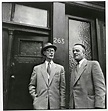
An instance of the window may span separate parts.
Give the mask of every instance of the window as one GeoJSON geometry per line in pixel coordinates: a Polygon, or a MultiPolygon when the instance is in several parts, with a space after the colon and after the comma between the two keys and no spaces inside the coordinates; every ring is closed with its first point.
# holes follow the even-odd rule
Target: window
{"type": "Polygon", "coordinates": [[[28,40],[22,40],[21,38],[19,48],[19,55],[22,56],[30,56],[41,57],[42,41],[38,42],[40,41],[28,40]]]}
{"type": "Polygon", "coordinates": [[[20,5],[16,4],[15,6],[15,10],[13,18],[13,21],[19,23],[26,24],[34,26],[47,27],[48,27],[48,20],[47,22],[48,18],[47,19],[48,15],[48,11],[46,10],[35,8],[30,7],[22,5],[20,5]]]}

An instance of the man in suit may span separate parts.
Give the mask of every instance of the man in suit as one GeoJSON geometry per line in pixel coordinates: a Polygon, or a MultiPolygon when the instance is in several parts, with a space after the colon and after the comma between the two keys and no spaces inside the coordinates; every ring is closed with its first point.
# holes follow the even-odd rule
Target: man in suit
{"type": "Polygon", "coordinates": [[[90,61],[86,59],[85,58],[85,46],[82,44],[75,44],[73,48],[73,56],[77,63],[77,64],[73,70],[71,74],[70,91],[70,100],[69,105],[70,109],[76,109],[80,108],[81,109],[86,108],[84,109],[92,108],[90,109],[101,108],[105,108],[105,85],[104,76],[100,67],[99,63],[96,61],[90,61]]]}
{"type": "Polygon", "coordinates": [[[60,109],[65,108],[65,74],[64,67],[60,65],[53,62],[55,52],[57,49],[58,48],[54,45],[50,43],[46,43],[42,49],[42,54],[44,55],[46,59],[44,63],[36,66],[34,67],[29,86],[29,91],[31,95],[33,98],[33,103],[34,109],[60,109]]]}

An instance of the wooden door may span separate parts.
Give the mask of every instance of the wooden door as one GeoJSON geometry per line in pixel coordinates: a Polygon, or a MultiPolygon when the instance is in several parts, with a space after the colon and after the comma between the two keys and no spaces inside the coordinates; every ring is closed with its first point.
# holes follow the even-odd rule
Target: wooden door
{"type": "Polygon", "coordinates": [[[11,76],[9,81],[10,85],[9,86],[9,90],[8,109],[32,109],[32,99],[29,93],[28,89],[28,85],[30,81],[30,77],[34,66],[38,64],[42,63],[43,59],[42,55],[41,54],[41,48],[43,47],[43,43],[46,43],[48,41],[48,37],[45,37],[30,33],[16,32],[14,34],[14,38],[12,51],[12,55],[11,72],[11,76]]]}

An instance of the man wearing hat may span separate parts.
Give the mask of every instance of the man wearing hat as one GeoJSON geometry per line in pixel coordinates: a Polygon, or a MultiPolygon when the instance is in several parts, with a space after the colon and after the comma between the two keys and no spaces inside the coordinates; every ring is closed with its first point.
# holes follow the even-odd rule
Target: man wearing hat
{"type": "Polygon", "coordinates": [[[65,107],[65,74],[64,67],[60,65],[53,62],[55,52],[57,49],[58,48],[54,45],[50,43],[46,43],[42,49],[41,52],[45,57],[46,58],[44,63],[36,66],[34,67],[29,86],[29,91],[31,95],[33,98],[33,103],[34,109],[61,109],[65,107]]]}

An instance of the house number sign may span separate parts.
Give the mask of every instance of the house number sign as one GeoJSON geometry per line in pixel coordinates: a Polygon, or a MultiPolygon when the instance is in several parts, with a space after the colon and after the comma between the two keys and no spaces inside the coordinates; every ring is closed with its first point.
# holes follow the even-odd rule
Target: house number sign
{"type": "Polygon", "coordinates": [[[54,43],[63,44],[65,43],[64,39],[62,38],[54,38],[53,41],[54,43]]]}

